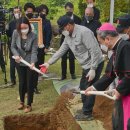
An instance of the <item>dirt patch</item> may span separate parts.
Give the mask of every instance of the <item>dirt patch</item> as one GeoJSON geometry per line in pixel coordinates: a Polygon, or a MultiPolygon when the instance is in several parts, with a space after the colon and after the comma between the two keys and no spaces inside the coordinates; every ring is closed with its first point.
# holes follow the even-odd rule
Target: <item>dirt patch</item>
{"type": "Polygon", "coordinates": [[[108,130],[112,130],[112,114],[114,103],[115,102],[109,99],[105,98],[104,98],[101,96],[97,96],[96,99],[96,101],[94,109],[94,115],[95,119],[97,119],[103,122],[105,124],[103,124],[105,129],[108,130]]]}
{"type": "Polygon", "coordinates": [[[73,117],[68,108],[69,104],[69,99],[73,98],[71,93],[63,93],[59,98],[54,108],[46,114],[32,115],[21,116],[21,115],[12,116],[8,116],[4,118],[4,130],[81,130],[80,126],[77,124],[73,117]]]}

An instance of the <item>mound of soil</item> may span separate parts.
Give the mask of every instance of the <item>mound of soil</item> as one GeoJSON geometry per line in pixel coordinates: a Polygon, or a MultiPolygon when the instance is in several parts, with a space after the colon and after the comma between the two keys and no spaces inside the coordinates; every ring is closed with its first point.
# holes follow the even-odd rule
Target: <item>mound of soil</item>
{"type": "Polygon", "coordinates": [[[97,96],[96,99],[96,101],[94,109],[94,115],[95,119],[97,119],[103,122],[104,128],[107,130],[112,130],[112,114],[114,103],[115,102],[107,98],[103,98],[102,96],[97,96]]]}
{"type": "Polygon", "coordinates": [[[77,124],[73,117],[68,108],[69,104],[69,99],[73,98],[73,97],[71,93],[63,93],[59,98],[54,108],[46,114],[33,115],[29,115],[21,116],[23,115],[8,116],[4,118],[4,130],[81,130],[80,126],[77,124]]]}

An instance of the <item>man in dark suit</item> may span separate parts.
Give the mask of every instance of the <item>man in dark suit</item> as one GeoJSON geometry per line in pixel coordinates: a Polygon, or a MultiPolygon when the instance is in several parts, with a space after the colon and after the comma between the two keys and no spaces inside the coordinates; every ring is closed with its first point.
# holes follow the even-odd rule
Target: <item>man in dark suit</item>
{"type": "Polygon", "coordinates": [[[97,35],[96,30],[101,26],[101,22],[98,20],[94,20],[94,9],[90,7],[87,7],[85,11],[85,17],[81,24],[82,25],[88,28],[94,33],[95,37],[97,37],[97,35]]]}
{"type": "MultiPolygon", "coordinates": [[[[75,58],[71,50],[69,49],[62,57],[61,66],[62,70],[62,74],[61,79],[62,80],[66,79],[67,67],[67,55],[69,58],[69,64],[71,77],[72,79],[76,79],[75,70],[75,58]]],[[[81,20],[77,15],[73,14],[74,9],[74,5],[70,2],[68,2],[67,4],[66,2],[65,8],[66,14],[64,14],[70,17],[70,18],[74,20],[75,24],[81,24],[81,20]]],[[[63,42],[65,37],[63,34],[61,37],[60,45],[62,45],[63,42]]]]}
{"type": "Polygon", "coordinates": [[[21,17],[22,13],[22,8],[17,6],[15,7],[14,7],[13,11],[14,19],[11,21],[10,22],[7,28],[6,29],[6,33],[9,39],[8,45],[10,52],[10,77],[12,85],[15,85],[16,83],[16,78],[15,73],[16,63],[14,59],[12,57],[12,53],[10,47],[11,49],[11,45],[12,37],[13,33],[16,28],[17,22],[20,17],[21,17]]]}
{"type": "Polygon", "coordinates": [[[99,9],[95,7],[95,0],[86,0],[87,4],[87,7],[92,7],[94,11],[94,18],[92,19],[96,20],[99,20],[100,18],[100,10],[99,9]]]}

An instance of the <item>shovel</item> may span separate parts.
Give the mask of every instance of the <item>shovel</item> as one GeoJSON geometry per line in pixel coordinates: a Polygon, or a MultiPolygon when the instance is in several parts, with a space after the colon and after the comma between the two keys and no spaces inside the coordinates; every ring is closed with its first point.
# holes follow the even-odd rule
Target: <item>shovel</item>
{"type": "MultiPolygon", "coordinates": [[[[91,95],[105,96],[106,97],[112,100],[116,100],[116,97],[112,95],[112,92],[114,91],[88,91],[87,93],[91,95]]],[[[85,94],[85,91],[74,91],[71,93],[80,94],[85,94]]]]}
{"type": "MultiPolygon", "coordinates": [[[[42,75],[44,79],[45,78],[48,78],[48,76],[37,68],[35,67],[33,67],[33,70],[42,75]]],[[[29,67],[31,67],[31,64],[26,61],[25,60],[21,58],[20,61],[22,63],[28,66],[29,67]]],[[[15,56],[12,56],[13,59],[15,59],[15,56]]]]}

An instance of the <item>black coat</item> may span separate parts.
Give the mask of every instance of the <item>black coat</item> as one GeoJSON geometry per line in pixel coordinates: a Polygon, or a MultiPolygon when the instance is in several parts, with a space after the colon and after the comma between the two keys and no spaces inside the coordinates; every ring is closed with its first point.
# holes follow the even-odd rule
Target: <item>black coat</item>
{"type": "Polygon", "coordinates": [[[93,6],[94,12],[94,20],[99,20],[100,18],[100,10],[98,8],[94,7],[93,6]]]}
{"type": "Polygon", "coordinates": [[[96,34],[97,29],[101,26],[101,22],[97,21],[98,20],[93,20],[88,23],[87,22],[85,18],[84,19],[81,24],[82,25],[88,28],[94,33],[95,37],[97,37],[97,32],[96,34]]]}
{"type": "Polygon", "coordinates": [[[43,30],[43,41],[46,49],[48,49],[49,48],[52,37],[52,29],[50,21],[51,20],[45,19],[42,20],[43,30]]]}
{"type": "Polygon", "coordinates": [[[129,61],[130,53],[130,42],[126,41],[125,41],[121,39],[116,45],[113,50],[113,52],[114,52],[107,65],[107,67],[105,73],[102,78],[95,83],[93,84],[96,89],[100,91],[102,91],[106,89],[113,81],[116,77],[117,74],[118,76],[120,81],[121,81],[118,85],[116,89],[117,89],[118,92],[122,95],[126,95],[130,94],[130,59],[129,61]]]}

